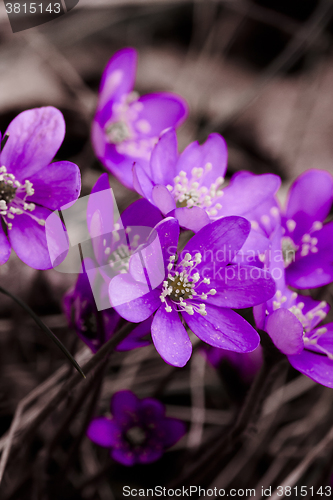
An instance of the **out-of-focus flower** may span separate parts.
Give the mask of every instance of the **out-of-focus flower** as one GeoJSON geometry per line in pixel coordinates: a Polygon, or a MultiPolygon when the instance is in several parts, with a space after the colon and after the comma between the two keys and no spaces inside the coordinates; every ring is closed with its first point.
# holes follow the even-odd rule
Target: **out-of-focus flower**
{"type": "Polygon", "coordinates": [[[333,261],[332,257],[333,239],[333,222],[324,223],[330,211],[333,200],[333,177],[329,172],[322,170],[315,170],[311,169],[299,176],[290,188],[285,209],[281,209],[273,198],[268,202],[249,215],[253,228],[268,236],[272,236],[277,227],[281,222],[282,232],[279,250],[283,256],[286,280],[286,284],[299,289],[314,288],[333,282],[333,261]]]}
{"type": "Polygon", "coordinates": [[[211,221],[225,216],[236,215],[247,217],[247,213],[259,206],[267,199],[275,194],[279,187],[281,182],[278,176],[271,174],[256,175],[246,172],[240,172],[232,177],[229,185],[223,188],[225,174],[227,167],[227,147],[223,137],[215,133],[210,135],[205,143],[201,145],[196,141],[192,143],[179,155],[178,153],[176,133],[172,128],[163,133],[153,151],[151,156],[150,169],[143,169],[139,164],[134,166],[134,186],[139,193],[160,209],[163,214],[176,217],[181,226],[196,232],[211,221]]]}
{"type": "MultiPolygon", "coordinates": [[[[86,343],[93,352],[97,352],[103,344],[109,340],[115,332],[121,328],[125,322],[117,312],[112,308],[101,311],[97,310],[90,283],[85,273],[81,273],[78,277],[75,287],[65,294],[63,301],[64,311],[70,326],[74,329],[79,337],[86,343]]],[[[117,351],[126,351],[145,346],[150,345],[150,340],[144,339],[151,332],[151,318],[139,324],[116,348],[117,351]]]]}
{"type": "Polygon", "coordinates": [[[92,142],[96,155],[106,168],[122,182],[127,188],[133,188],[133,181],[132,168],[134,161],[147,169],[152,150],[163,130],[169,127],[178,127],[185,119],[187,115],[187,104],[180,96],[170,93],[154,93],[140,96],[133,91],[137,62],[137,52],[131,48],[126,48],[117,52],[110,60],[105,69],[102,77],[96,114],[92,126],[92,142]]]}
{"type": "MultiPolygon", "coordinates": [[[[51,212],[70,202],[75,201],[79,196],[81,185],[80,172],[78,167],[73,163],[66,161],[51,163],[64,138],[65,132],[65,122],[60,111],[52,107],[43,107],[25,111],[19,114],[10,124],[6,132],[9,137],[0,155],[0,216],[6,225],[7,231],[0,225],[0,265],[8,260],[12,247],[18,256],[23,262],[36,269],[48,269],[52,267],[45,232],[45,221],[51,212]]],[[[58,245],[55,240],[53,244],[58,245]]]]}
{"type": "Polygon", "coordinates": [[[267,303],[254,307],[254,314],[257,327],[267,332],[270,336],[277,348],[287,356],[292,366],[317,382],[329,387],[333,387],[333,323],[329,323],[322,326],[319,325],[326,316],[329,310],[329,306],[325,301],[319,302],[307,296],[302,296],[285,288],[277,291],[274,298],[267,303]]]}
{"type": "Polygon", "coordinates": [[[118,274],[127,273],[129,269],[129,261],[132,254],[137,250],[139,246],[145,243],[155,225],[163,219],[159,210],[144,199],[137,200],[124,210],[122,214],[117,213],[117,209],[114,205],[114,201],[107,174],[102,174],[92,189],[87,208],[87,217],[88,229],[91,236],[91,242],[82,243],[82,251],[85,258],[85,266],[95,293],[99,294],[100,303],[105,309],[112,306],[109,299],[108,288],[111,279],[118,274]]]}
{"type": "Polygon", "coordinates": [[[261,345],[259,345],[254,351],[247,353],[240,353],[212,347],[209,347],[204,350],[204,354],[211,365],[217,368],[225,360],[231,364],[239,374],[246,384],[251,382],[261,366],[263,361],[261,345]]]}
{"type": "Polygon", "coordinates": [[[165,407],[158,400],[151,398],[138,399],[135,394],[130,391],[119,391],[112,396],[111,403],[111,413],[113,418],[101,417],[95,419],[91,422],[87,432],[88,437],[97,444],[110,449],[111,458],[127,466],[131,466],[137,463],[145,464],[153,462],[159,459],[167,448],[171,447],[182,438],[186,431],[185,423],[177,419],[165,417],[165,407]]]}
{"type": "Polygon", "coordinates": [[[144,321],[156,311],[152,325],[152,336],[155,347],[165,361],[175,366],[184,366],[191,356],[192,346],[184,322],[203,341],[213,346],[239,352],[250,352],[259,345],[259,336],[249,323],[230,308],[243,308],[262,303],[272,297],[275,291],[275,283],[268,272],[258,268],[240,264],[229,265],[246,240],[250,230],[250,223],[242,217],[226,217],[207,225],[191,238],[180,255],[176,255],[180,229],[178,221],[173,218],[167,218],[155,227],[164,259],[157,259],[158,249],[150,249],[146,256],[144,268],[138,254],[134,254],[130,260],[129,273],[116,276],[110,283],[110,299],[121,316],[132,322],[144,321]]]}

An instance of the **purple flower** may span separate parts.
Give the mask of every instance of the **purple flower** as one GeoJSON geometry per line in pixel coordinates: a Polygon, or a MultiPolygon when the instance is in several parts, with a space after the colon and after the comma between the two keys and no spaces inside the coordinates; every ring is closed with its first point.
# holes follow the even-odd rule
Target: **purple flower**
{"type": "Polygon", "coordinates": [[[85,258],[85,268],[94,291],[94,295],[98,294],[99,309],[104,309],[112,307],[108,292],[109,283],[113,277],[119,274],[128,272],[130,256],[136,251],[139,246],[145,243],[155,225],[162,220],[161,212],[144,199],[137,200],[124,210],[120,217],[114,204],[114,199],[107,174],[102,174],[92,189],[87,208],[87,217],[88,229],[92,239],[82,244],[82,251],[85,258]]]}
{"type": "Polygon", "coordinates": [[[322,170],[308,170],[296,179],[289,191],[285,209],[280,208],[273,198],[247,216],[252,222],[252,227],[267,236],[274,237],[273,233],[281,222],[282,230],[279,252],[283,254],[286,284],[298,289],[315,288],[333,282],[333,263],[332,259],[333,237],[333,222],[324,224],[332,206],[333,198],[333,177],[329,172],[322,170]]]}
{"type": "Polygon", "coordinates": [[[0,223],[0,265],[8,260],[12,247],[23,262],[36,269],[48,269],[52,267],[45,232],[45,221],[51,212],[70,202],[75,201],[78,197],[81,185],[79,168],[75,164],[67,161],[51,163],[64,138],[65,132],[65,122],[60,111],[52,107],[43,107],[22,112],[11,122],[6,132],[9,137],[0,155],[0,214],[7,228],[6,233],[0,223]]]}
{"type": "Polygon", "coordinates": [[[286,355],[293,367],[317,382],[329,387],[333,387],[333,322],[320,326],[321,321],[326,317],[329,307],[326,302],[315,301],[311,297],[299,295],[285,288],[276,292],[274,299],[265,304],[254,307],[254,314],[257,326],[268,333],[278,349],[286,355]]]}
{"type": "Polygon", "coordinates": [[[159,93],[147,94],[141,97],[133,91],[137,62],[137,52],[131,48],[126,48],[117,52],[110,60],[102,76],[98,105],[92,128],[92,142],[96,155],[106,168],[122,182],[127,188],[133,188],[133,181],[132,168],[134,161],[147,169],[152,150],[163,130],[169,127],[178,127],[185,119],[187,115],[187,106],[185,101],[179,96],[169,93],[159,93]]]}
{"type": "Polygon", "coordinates": [[[135,394],[130,391],[119,391],[112,396],[111,403],[111,413],[113,418],[101,417],[95,419],[91,422],[87,432],[88,437],[97,444],[110,449],[111,458],[127,466],[131,466],[137,463],[145,464],[153,462],[159,459],[167,448],[169,448],[182,438],[186,431],[185,424],[178,419],[165,417],[165,407],[158,400],[151,398],[138,399],[135,394]]]}
{"type": "Polygon", "coordinates": [[[272,174],[254,175],[247,172],[241,172],[233,176],[228,186],[223,188],[224,181],[227,165],[227,147],[223,137],[215,133],[210,135],[205,143],[201,145],[197,142],[191,143],[179,156],[178,152],[176,132],[171,128],[162,134],[152,153],[149,171],[138,164],[133,167],[135,189],[160,209],[163,214],[176,217],[181,226],[196,232],[211,221],[225,216],[236,215],[247,217],[247,213],[259,206],[267,199],[275,194],[281,184],[278,176],[272,174]]]}
{"type": "MultiPolygon", "coordinates": [[[[70,326],[75,329],[77,334],[88,346],[93,352],[97,352],[103,344],[109,340],[115,332],[121,328],[125,322],[115,310],[110,308],[102,311],[98,311],[96,305],[91,288],[91,286],[86,274],[82,273],[78,277],[75,287],[65,294],[63,301],[63,305],[66,316],[70,326]]],[[[118,345],[116,351],[126,351],[149,345],[150,341],[143,338],[151,332],[151,318],[139,324],[129,335],[129,336],[118,345]]]]}
{"type": "Polygon", "coordinates": [[[262,303],[272,297],[275,291],[275,284],[268,272],[258,268],[240,264],[230,264],[237,253],[242,247],[250,231],[250,224],[246,219],[239,217],[226,217],[207,225],[191,238],[180,255],[176,255],[180,229],[178,221],[169,217],[155,226],[155,231],[158,235],[155,245],[150,245],[147,251],[143,249],[130,258],[129,273],[116,276],[110,283],[110,299],[121,316],[132,322],[142,322],[156,311],[152,325],[152,338],[158,352],[166,362],[175,366],[184,366],[191,356],[192,346],[184,323],[203,341],[213,346],[239,352],[250,352],[259,345],[259,336],[249,323],[230,308],[243,308],[262,303]],[[145,267],[141,266],[143,255],[145,259],[145,267]]]}

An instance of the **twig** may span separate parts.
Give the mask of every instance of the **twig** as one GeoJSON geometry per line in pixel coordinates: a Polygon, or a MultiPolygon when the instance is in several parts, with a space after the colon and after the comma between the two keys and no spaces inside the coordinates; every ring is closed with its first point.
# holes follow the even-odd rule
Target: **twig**
{"type": "Polygon", "coordinates": [[[333,440],[333,426],[322,440],[318,444],[318,445],[309,452],[303,460],[287,477],[281,484],[280,487],[283,490],[275,490],[270,498],[272,500],[276,500],[286,497],[283,493],[281,497],[281,491],[284,492],[286,486],[293,487],[301,477],[303,473],[307,470],[312,463],[325,449],[333,440]]]}
{"type": "Polygon", "coordinates": [[[13,300],[29,314],[33,318],[36,323],[41,329],[60,349],[65,355],[71,363],[81,375],[85,379],[85,375],[81,368],[77,362],[67,349],[51,330],[42,321],[33,311],[29,306],[18,297],[6,290],[2,287],[0,287],[0,293],[1,293],[9,297],[13,300]]]}

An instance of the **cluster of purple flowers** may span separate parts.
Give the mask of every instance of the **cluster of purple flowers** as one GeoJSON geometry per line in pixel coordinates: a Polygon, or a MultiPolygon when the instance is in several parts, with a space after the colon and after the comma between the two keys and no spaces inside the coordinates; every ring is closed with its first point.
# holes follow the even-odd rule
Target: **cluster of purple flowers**
{"type": "MultiPolygon", "coordinates": [[[[203,144],[192,142],[182,153],[178,152],[176,129],[186,118],[189,109],[182,97],[169,93],[157,93],[140,96],[133,91],[137,60],[136,50],[128,48],[120,51],[111,58],[102,77],[96,114],[92,124],[92,142],[96,155],[106,169],[128,188],[136,191],[142,198],[128,207],[117,222],[107,205],[90,203],[87,214],[88,228],[93,239],[93,256],[85,261],[84,269],[95,269],[101,284],[99,293],[105,297],[109,307],[99,312],[91,287],[91,275],[80,274],[75,287],[64,297],[64,308],[70,324],[94,353],[127,321],[138,324],[117,350],[129,350],[151,344],[150,336],[160,356],[171,365],[183,367],[190,358],[192,350],[191,333],[210,346],[208,357],[215,362],[229,352],[239,364],[246,353],[257,352],[255,367],[260,363],[260,338],[256,329],[234,310],[252,307],[257,329],[266,331],[277,348],[287,356],[293,367],[324,385],[333,387],[333,323],[323,324],[329,309],[326,302],[312,300],[310,290],[333,282],[333,222],[327,222],[333,200],[333,177],[326,171],[310,170],[301,175],[290,188],[285,209],[275,197],[281,182],[278,176],[271,174],[255,175],[249,172],[237,172],[226,184],[227,146],[220,134],[212,133],[203,144]],[[111,226],[113,230],[103,233],[100,228],[111,226]]],[[[64,138],[65,126],[61,112],[51,107],[24,111],[7,128],[8,139],[0,154],[0,213],[3,223],[0,229],[0,264],[7,262],[12,247],[25,263],[37,269],[52,268],[48,250],[61,244],[55,238],[46,240],[45,221],[52,212],[77,199],[80,192],[80,172],[75,164],[65,161],[51,163],[64,138]]],[[[111,404],[112,419],[102,417],[93,420],[87,434],[96,443],[112,449],[111,456],[122,464],[146,463],[156,460],[186,432],[180,421],[166,418],[161,403],[151,399],[138,400],[132,392],[124,391],[113,396],[111,404]]],[[[91,193],[111,190],[107,174],[102,174],[91,193]]]]}

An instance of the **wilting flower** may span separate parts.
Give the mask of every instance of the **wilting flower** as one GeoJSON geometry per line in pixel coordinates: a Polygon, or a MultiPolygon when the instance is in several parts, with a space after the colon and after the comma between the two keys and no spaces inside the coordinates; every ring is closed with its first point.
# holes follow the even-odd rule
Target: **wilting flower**
{"type": "Polygon", "coordinates": [[[317,382],[329,387],[333,387],[333,323],[329,323],[322,326],[319,325],[328,313],[329,307],[325,301],[316,301],[307,296],[302,296],[285,288],[277,290],[274,298],[267,303],[254,307],[254,311],[257,327],[267,332],[278,349],[286,355],[293,367],[317,382]]]}
{"type": "MultiPolygon", "coordinates": [[[[75,287],[64,296],[63,305],[66,316],[70,326],[75,330],[77,334],[89,347],[93,352],[97,352],[101,346],[111,338],[113,334],[119,330],[124,325],[125,321],[121,317],[114,309],[110,308],[102,311],[98,311],[87,275],[81,272],[78,277],[75,287]]],[[[148,319],[137,326],[115,349],[119,351],[126,351],[149,345],[150,341],[142,338],[150,334],[152,320],[148,319]]]]}
{"type": "Polygon", "coordinates": [[[130,391],[119,391],[112,396],[111,403],[111,413],[113,418],[101,417],[95,419],[91,422],[87,432],[88,437],[97,444],[110,449],[111,458],[127,466],[131,466],[137,463],[145,464],[153,462],[159,459],[167,448],[169,448],[182,438],[186,431],[185,424],[178,419],[165,417],[165,407],[158,400],[151,398],[138,399],[135,394],[130,391]]]}
{"type": "Polygon", "coordinates": [[[208,346],[204,351],[204,354],[209,362],[213,367],[218,368],[223,361],[227,361],[239,374],[242,380],[247,383],[251,382],[261,366],[263,361],[261,345],[259,345],[254,351],[247,353],[240,353],[208,346]]]}
{"type": "Polygon", "coordinates": [[[280,185],[280,178],[272,174],[254,175],[247,172],[241,172],[233,176],[228,187],[223,187],[227,164],[227,147],[223,137],[215,133],[210,135],[205,143],[201,145],[196,141],[191,143],[179,156],[178,152],[176,132],[171,128],[162,134],[152,153],[149,171],[138,164],[133,167],[135,189],[143,196],[160,209],[163,214],[176,217],[181,226],[196,232],[211,221],[225,216],[236,215],[247,217],[247,212],[254,209],[276,193],[280,185]]]}
{"type": "Polygon", "coordinates": [[[252,226],[263,234],[271,237],[281,222],[282,232],[279,251],[283,256],[285,270],[286,284],[298,289],[315,288],[330,283],[333,279],[333,262],[332,258],[333,238],[333,222],[324,224],[332,206],[333,198],[333,177],[329,172],[322,170],[308,170],[297,178],[291,187],[289,192],[285,209],[280,209],[276,201],[272,199],[265,204],[258,208],[256,212],[249,214],[249,218],[252,222],[252,226]]]}
{"type": "Polygon", "coordinates": [[[121,316],[132,322],[144,321],[156,311],[152,325],[152,338],[158,352],[167,363],[177,366],[184,366],[191,356],[192,346],[184,323],[203,341],[213,346],[239,352],[250,352],[259,345],[259,336],[249,323],[230,308],[243,308],[262,303],[272,297],[275,291],[275,284],[268,272],[258,268],[240,264],[229,265],[246,240],[250,230],[250,224],[246,219],[239,217],[227,217],[207,225],[191,238],[180,255],[176,254],[179,235],[179,222],[173,218],[168,218],[156,225],[154,232],[159,235],[155,242],[135,253],[130,259],[129,273],[116,276],[110,283],[110,299],[121,316]],[[141,265],[144,257],[145,267],[141,265]]]}
{"type": "Polygon", "coordinates": [[[79,168],[75,164],[67,161],[51,163],[64,138],[65,132],[65,122],[60,111],[52,107],[43,107],[22,112],[11,122],[6,132],[9,136],[0,156],[0,215],[7,228],[6,233],[0,223],[0,265],[8,260],[12,247],[23,262],[36,269],[48,269],[52,267],[45,232],[45,221],[51,212],[70,202],[75,201],[78,197],[81,185],[79,168]]]}
{"type": "Polygon", "coordinates": [[[169,127],[177,127],[183,122],[187,115],[187,106],[185,101],[179,96],[169,93],[160,93],[146,94],[141,97],[133,91],[137,62],[137,52],[131,48],[126,48],[117,52],[110,60],[103,74],[100,87],[97,109],[92,128],[92,142],[96,155],[107,169],[129,188],[133,188],[132,168],[134,161],[146,168],[153,148],[163,130],[169,127]]]}

